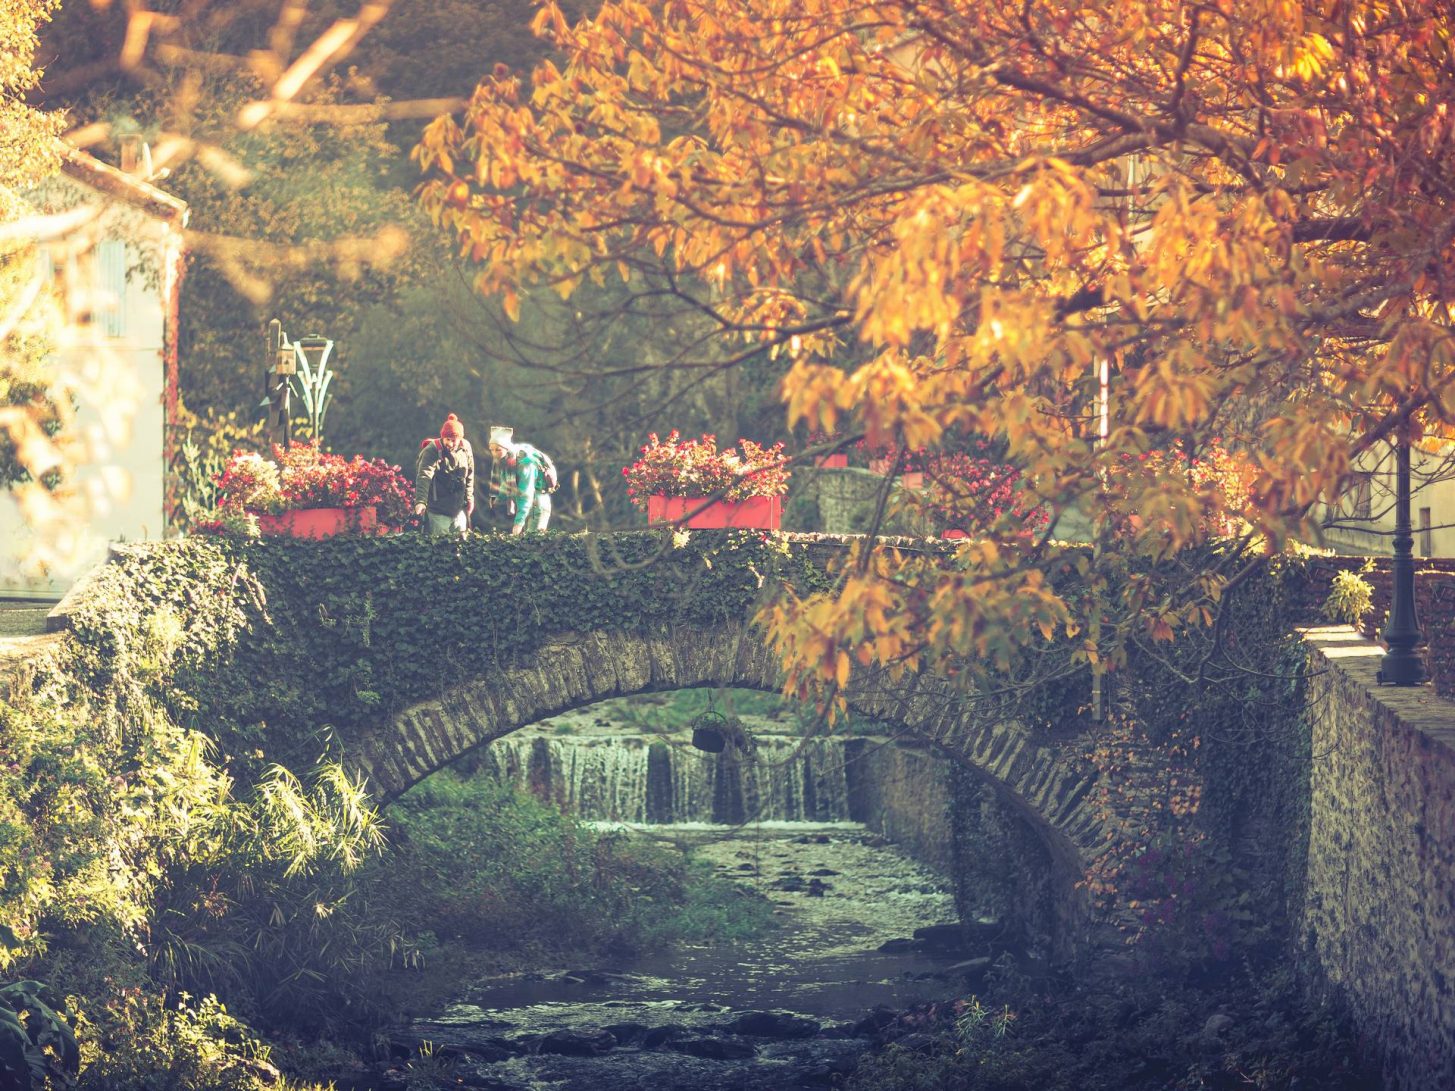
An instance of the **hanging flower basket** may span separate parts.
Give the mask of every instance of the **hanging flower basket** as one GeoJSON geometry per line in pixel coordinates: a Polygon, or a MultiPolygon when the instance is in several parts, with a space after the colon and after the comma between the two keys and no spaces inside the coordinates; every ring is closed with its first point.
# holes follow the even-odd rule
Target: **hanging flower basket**
{"type": "Polygon", "coordinates": [[[379,529],[378,513],[375,504],[357,507],[327,507],[294,509],[275,514],[258,514],[259,532],[264,535],[317,539],[327,538],[344,532],[377,533],[379,529]]]}
{"type": "Polygon", "coordinates": [[[751,497],[741,500],[711,500],[706,497],[675,497],[654,495],[648,497],[648,523],[680,523],[690,529],[755,529],[778,530],[781,523],[781,496],[751,497]]]}

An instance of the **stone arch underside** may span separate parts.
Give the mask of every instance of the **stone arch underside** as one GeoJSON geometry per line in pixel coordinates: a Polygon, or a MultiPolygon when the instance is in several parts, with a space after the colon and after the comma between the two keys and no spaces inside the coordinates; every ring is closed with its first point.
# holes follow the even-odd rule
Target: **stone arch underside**
{"type": "MultiPolygon", "coordinates": [[[[417,703],[388,720],[344,739],[346,764],[363,777],[374,799],[386,804],[414,784],[472,750],[540,720],[615,697],[706,686],[778,691],[781,680],[780,665],[759,631],[746,624],[725,623],[712,629],[677,627],[647,633],[591,632],[561,634],[524,659],[451,684],[438,699],[417,703]]],[[[1004,722],[986,723],[940,679],[913,675],[898,683],[880,682],[859,672],[847,695],[852,708],[926,741],[987,777],[1038,833],[1051,856],[1061,930],[1056,946],[1071,951],[1086,946],[1089,924],[1085,898],[1077,887],[1089,864],[1106,848],[1104,828],[1090,806],[1096,774],[1075,747],[1059,748],[1036,744],[1022,727],[1004,722]]]]}

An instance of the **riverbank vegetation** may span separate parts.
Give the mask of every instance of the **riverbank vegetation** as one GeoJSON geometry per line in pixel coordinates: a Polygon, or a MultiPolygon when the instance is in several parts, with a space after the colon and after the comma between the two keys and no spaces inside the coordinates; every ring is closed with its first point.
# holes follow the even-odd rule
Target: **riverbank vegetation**
{"type": "Polygon", "coordinates": [[[1309,1001],[1285,968],[1250,973],[1244,968],[1215,983],[1175,984],[1161,978],[1040,987],[1008,973],[976,995],[902,1015],[890,1033],[899,1039],[863,1061],[845,1085],[846,1091],[1119,1091],[1130,1088],[1156,1088],[1160,1091],[1233,1091],[1310,1088],[1326,1091],[1377,1091],[1379,1078],[1358,1056],[1355,1038],[1337,1006],[1309,1001]]]}
{"type": "Polygon", "coordinates": [[[767,923],[768,903],[708,874],[678,852],[593,829],[510,790],[445,773],[421,785],[381,816],[335,766],[321,765],[305,781],[276,766],[251,785],[236,784],[226,771],[231,757],[198,733],[181,728],[142,693],[168,658],[169,626],[160,622],[135,634],[127,680],[104,701],[57,676],[38,696],[0,706],[0,924],[5,926],[0,963],[4,981],[37,980],[76,1040],[75,1055],[60,1064],[61,1035],[29,1043],[37,1056],[55,1056],[54,1074],[19,1086],[62,1087],[73,1077],[82,1091],[244,1091],[278,1079],[269,1037],[284,1036],[293,1065],[305,1071],[351,1050],[357,1068],[377,1031],[403,1010],[446,997],[463,972],[571,962],[680,941],[742,937],[767,923]]]}

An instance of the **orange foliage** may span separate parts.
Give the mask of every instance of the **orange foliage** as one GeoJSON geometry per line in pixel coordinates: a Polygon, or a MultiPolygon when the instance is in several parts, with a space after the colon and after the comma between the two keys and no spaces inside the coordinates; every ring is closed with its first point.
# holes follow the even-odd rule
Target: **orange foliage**
{"type": "MultiPolygon", "coordinates": [[[[595,17],[572,24],[550,3],[534,24],[559,52],[526,78],[500,71],[483,81],[463,115],[437,119],[418,148],[425,207],[480,264],[479,287],[517,307],[520,292],[545,285],[566,297],[581,283],[663,266],[722,321],[723,337],[784,349],[796,362],[782,389],[790,425],[863,432],[870,443],[935,448],[948,433],[992,435],[1053,515],[1080,510],[1096,535],[1140,516],[1153,530],[1115,547],[1166,555],[1231,522],[1273,542],[1311,533],[1310,505],[1339,491],[1359,450],[1385,440],[1409,413],[1455,421],[1455,350],[1447,309],[1455,288],[1455,79],[1448,8],[1419,0],[1094,0],[1033,4],[1015,0],[607,0],[595,17]],[[1127,461],[1176,441],[1190,458],[1218,437],[1250,468],[1251,486],[1214,519],[1208,489],[1172,469],[1106,484],[1127,461]]],[[[1156,638],[1215,613],[1223,573],[1162,592],[1106,589],[1089,628],[1086,602],[1065,602],[1045,578],[1056,551],[1009,536],[963,545],[953,572],[909,558],[895,570],[857,561],[833,594],[781,605],[769,621],[797,685],[838,683],[860,662],[954,665],[960,655],[1004,662],[1015,647],[1054,631],[1080,632],[1088,659],[1114,662],[1117,642],[1147,624],[1133,615],[1154,608],[1156,638]]]]}

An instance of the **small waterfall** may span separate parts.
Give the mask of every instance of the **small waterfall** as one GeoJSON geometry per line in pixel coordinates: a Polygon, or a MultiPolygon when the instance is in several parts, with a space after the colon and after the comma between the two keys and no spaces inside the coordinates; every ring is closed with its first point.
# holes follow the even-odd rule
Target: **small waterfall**
{"type": "Polygon", "coordinates": [[[647,824],[682,822],[737,823],[748,821],[844,821],[850,819],[845,739],[807,740],[784,736],[756,736],[750,754],[730,746],[720,754],[704,753],[677,737],[607,736],[552,737],[512,735],[492,742],[481,752],[480,773],[524,789],[580,818],[647,824]]]}

